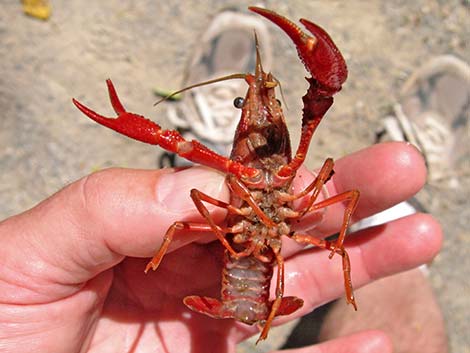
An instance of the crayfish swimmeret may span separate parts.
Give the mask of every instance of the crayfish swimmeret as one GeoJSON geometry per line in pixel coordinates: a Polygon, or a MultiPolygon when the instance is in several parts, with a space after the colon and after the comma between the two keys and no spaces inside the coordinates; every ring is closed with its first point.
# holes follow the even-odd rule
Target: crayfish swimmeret
{"type": "Polygon", "coordinates": [[[118,117],[108,118],[100,115],[73,99],[74,104],[86,115],[97,122],[131,138],[147,143],[157,145],[190,161],[210,167],[227,174],[226,181],[231,191],[231,196],[229,204],[216,199],[195,189],[191,190],[191,198],[206,223],[176,222],[166,232],[162,245],[145,270],[157,269],[175,233],[181,231],[212,231],[225,249],[225,257],[222,279],[221,299],[197,296],[187,296],[183,301],[190,309],[214,318],[231,318],[251,325],[257,323],[262,329],[259,340],[266,338],[273,320],[276,316],[292,314],[303,305],[303,301],[295,296],[284,297],[284,260],[280,253],[282,237],[288,237],[300,243],[313,245],[330,251],[330,258],[335,254],[342,256],[346,300],[356,308],[351,281],[349,257],[343,245],[349,223],[358,201],[359,194],[357,190],[348,191],[315,203],[320,192],[333,173],[334,162],[331,158],[327,159],[313,182],[298,194],[293,194],[292,183],[297,171],[304,161],[314,131],[333,102],[332,96],[339,91],[347,76],[347,67],[341,54],[327,33],[317,25],[305,19],[299,20],[314,36],[307,35],[295,24],[274,12],[251,6],[250,10],[267,18],[283,29],[296,45],[299,55],[312,77],[307,79],[310,85],[303,99],[304,104],[300,142],[296,154],[292,157],[289,135],[280,103],[275,97],[275,88],[279,84],[272,74],[263,71],[258,52],[255,74],[236,74],[226,78],[243,78],[249,87],[241,108],[242,114],[235,136],[230,158],[217,154],[197,141],[187,141],[176,131],[163,129],[158,125],[142,116],[126,111],[120,101],[111,80],[107,81],[111,103],[118,117]],[[291,224],[308,213],[323,209],[332,204],[347,201],[341,230],[335,241],[322,240],[290,230],[291,224]],[[227,213],[224,226],[216,224],[203,203],[208,203],[225,209],[227,213]],[[277,268],[275,299],[269,299],[269,288],[275,264],[277,268]],[[310,201],[300,210],[293,209],[292,202],[307,196],[310,201]]]}

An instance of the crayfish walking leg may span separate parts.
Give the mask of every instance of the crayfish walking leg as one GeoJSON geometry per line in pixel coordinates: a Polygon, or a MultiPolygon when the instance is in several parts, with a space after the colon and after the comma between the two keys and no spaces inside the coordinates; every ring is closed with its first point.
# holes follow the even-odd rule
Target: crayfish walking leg
{"type": "Polygon", "coordinates": [[[216,206],[227,209],[228,212],[238,214],[242,214],[242,211],[235,207],[222,201],[205,194],[196,189],[192,189],[190,195],[199,213],[204,217],[208,224],[204,224],[177,221],[170,226],[165,235],[161,246],[150,262],[146,265],[145,274],[151,269],[155,270],[157,269],[173,238],[174,234],[177,230],[213,232],[228,252],[233,256],[237,258],[246,256],[253,250],[247,249],[240,252],[236,252],[227,240],[225,235],[228,233],[236,233],[240,231],[234,228],[223,229],[217,225],[211,217],[208,210],[201,201],[205,201],[216,206]]]}
{"type": "Polygon", "coordinates": [[[350,275],[350,266],[349,257],[343,245],[352,215],[357,205],[359,198],[359,190],[354,190],[348,191],[323,200],[315,204],[315,202],[321,190],[333,174],[334,161],[329,157],[323,165],[314,181],[299,193],[294,195],[286,193],[281,193],[280,198],[285,201],[293,201],[301,198],[311,193],[306,207],[301,211],[291,213],[291,218],[299,218],[310,212],[320,210],[336,203],[349,201],[345,209],[341,228],[338,238],[335,242],[330,242],[317,239],[307,235],[294,234],[293,239],[301,243],[306,243],[332,251],[330,252],[330,259],[336,252],[343,257],[343,263],[344,279],[347,301],[357,309],[353,293],[350,275]]]}
{"type": "Polygon", "coordinates": [[[184,222],[177,221],[170,226],[164,236],[164,238],[159,250],[158,251],[147,265],[144,271],[146,273],[151,269],[156,270],[160,264],[162,259],[166,253],[175,233],[177,230],[182,231],[184,230],[189,232],[194,231],[204,231],[208,232],[211,231],[211,227],[207,224],[200,224],[196,223],[184,222]]]}
{"type": "Polygon", "coordinates": [[[329,250],[342,256],[342,260],[344,279],[344,283],[346,294],[346,299],[348,303],[353,305],[354,309],[357,310],[357,306],[355,300],[353,292],[351,277],[351,268],[350,263],[349,256],[347,252],[342,245],[340,246],[331,242],[322,239],[318,239],[309,235],[303,234],[294,234],[291,238],[300,243],[309,244],[324,249],[329,250]]]}

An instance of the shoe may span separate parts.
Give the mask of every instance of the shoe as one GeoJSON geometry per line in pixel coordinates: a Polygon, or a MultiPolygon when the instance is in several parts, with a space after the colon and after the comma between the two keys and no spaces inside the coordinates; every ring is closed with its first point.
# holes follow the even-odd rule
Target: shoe
{"type": "MultiPolygon", "coordinates": [[[[452,56],[441,56],[432,60],[412,74],[405,83],[400,93],[400,103],[394,106],[394,115],[386,117],[383,122],[384,129],[377,134],[377,143],[385,140],[402,141],[407,141],[413,144],[423,153],[428,169],[428,183],[437,184],[443,186],[458,186],[457,164],[464,161],[464,151],[468,144],[463,143],[465,136],[468,140],[470,105],[470,67],[462,61],[452,56]]],[[[360,221],[351,228],[351,232],[385,223],[418,212],[425,212],[425,209],[416,199],[412,198],[393,207],[360,221]]]]}
{"type": "Polygon", "coordinates": [[[470,65],[455,57],[448,55],[435,58],[414,72],[401,89],[399,103],[394,106],[394,115],[384,118],[384,130],[378,134],[378,141],[386,137],[392,140],[407,141],[415,145],[423,153],[428,169],[428,183],[446,187],[456,187],[460,185],[459,179],[463,173],[464,162],[468,163],[470,127],[469,123],[470,115],[470,65]]]}
{"type": "MultiPolygon", "coordinates": [[[[228,74],[254,72],[256,59],[256,50],[254,36],[255,31],[258,38],[264,67],[270,69],[272,58],[272,53],[269,33],[264,21],[253,15],[234,10],[225,10],[216,15],[207,29],[202,36],[198,38],[200,44],[196,48],[185,75],[184,86],[217,78],[228,74]]],[[[196,139],[221,155],[229,155],[230,153],[236,128],[240,118],[240,110],[233,106],[233,100],[237,97],[246,95],[247,84],[242,80],[230,80],[195,88],[185,93],[181,101],[168,106],[167,115],[168,119],[181,134],[188,140],[196,139]]],[[[191,165],[191,162],[169,153],[164,153],[159,160],[159,167],[191,165]]]]}

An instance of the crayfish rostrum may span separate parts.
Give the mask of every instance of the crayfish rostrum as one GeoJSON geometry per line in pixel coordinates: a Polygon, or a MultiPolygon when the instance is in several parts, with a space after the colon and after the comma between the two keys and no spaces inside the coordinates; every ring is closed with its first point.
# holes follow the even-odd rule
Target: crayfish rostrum
{"type": "Polygon", "coordinates": [[[317,202],[318,195],[333,173],[334,162],[331,158],[327,159],[313,182],[297,195],[293,193],[292,182],[297,171],[304,161],[314,131],[333,102],[333,95],[339,91],[347,76],[347,69],[344,59],[328,34],[317,25],[305,19],[299,20],[313,35],[306,34],[294,23],[272,11],[250,6],[250,10],[267,18],[283,29],[296,45],[299,55],[312,77],[307,79],[310,85],[303,99],[304,104],[300,142],[296,152],[292,157],[288,131],[280,104],[274,95],[278,82],[271,73],[264,73],[258,53],[255,74],[233,74],[229,78],[243,78],[248,85],[248,91],[241,107],[242,113],[234,138],[233,148],[230,157],[221,156],[197,141],[186,141],[176,130],[164,130],[158,125],[142,116],[126,111],[120,101],[111,80],[107,81],[111,103],[118,118],[108,118],[100,115],[73,99],[74,104],[85,114],[95,121],[131,138],[147,143],[157,145],[190,161],[210,167],[227,174],[226,181],[231,191],[229,204],[214,198],[195,189],[191,190],[191,198],[205,222],[199,223],[180,221],[173,224],[166,233],[162,245],[145,270],[157,270],[176,232],[212,231],[225,249],[225,257],[222,279],[221,300],[193,295],[184,298],[184,303],[192,310],[216,318],[232,318],[248,324],[257,324],[261,327],[260,341],[266,338],[273,320],[276,316],[292,314],[303,305],[302,299],[292,296],[284,296],[284,261],[280,252],[283,237],[288,237],[300,243],[313,245],[330,251],[330,258],[335,254],[342,256],[346,299],[356,308],[351,281],[349,257],[343,245],[349,223],[358,201],[359,193],[356,189],[317,202]],[[337,239],[331,242],[293,231],[290,225],[308,213],[317,211],[338,202],[347,202],[342,225],[337,239]],[[216,224],[207,210],[205,202],[227,210],[227,215],[223,226],[216,224]],[[277,269],[275,297],[272,301],[269,295],[269,288],[275,265],[277,269]],[[307,205],[298,211],[292,205],[294,201],[308,196],[307,205]]]}

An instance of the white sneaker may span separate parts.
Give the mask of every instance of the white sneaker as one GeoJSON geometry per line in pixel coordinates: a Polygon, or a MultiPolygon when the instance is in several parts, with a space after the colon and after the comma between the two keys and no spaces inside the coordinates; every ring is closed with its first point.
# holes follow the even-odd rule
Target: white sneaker
{"type": "Polygon", "coordinates": [[[390,140],[408,141],[421,150],[427,163],[428,171],[428,183],[441,186],[454,187],[459,187],[459,179],[464,173],[464,163],[467,163],[467,174],[468,168],[470,128],[470,65],[450,55],[435,58],[414,72],[404,85],[400,94],[400,103],[394,106],[394,116],[389,116],[384,119],[384,131],[390,140]]]}

